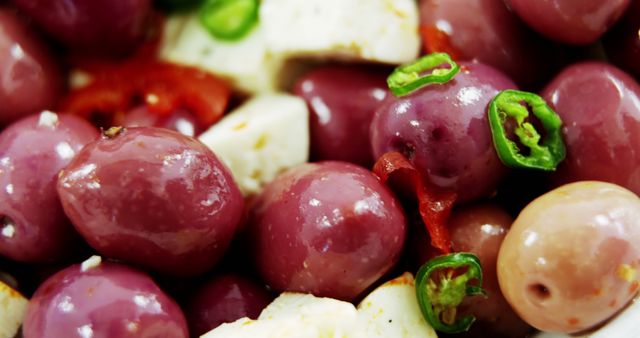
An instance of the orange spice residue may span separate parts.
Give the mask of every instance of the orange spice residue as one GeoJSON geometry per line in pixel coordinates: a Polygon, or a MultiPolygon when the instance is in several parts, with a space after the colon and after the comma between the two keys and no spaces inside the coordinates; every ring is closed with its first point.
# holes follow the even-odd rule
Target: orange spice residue
{"type": "Polygon", "coordinates": [[[459,51],[453,46],[447,33],[442,31],[434,26],[420,26],[420,33],[422,37],[423,43],[423,49],[425,53],[443,52],[448,54],[454,60],[458,60],[461,56],[459,51]]]}
{"type": "Polygon", "coordinates": [[[635,294],[638,290],[639,284],[637,280],[635,281],[634,281],[629,285],[629,289],[628,290],[630,294],[635,294]]]}

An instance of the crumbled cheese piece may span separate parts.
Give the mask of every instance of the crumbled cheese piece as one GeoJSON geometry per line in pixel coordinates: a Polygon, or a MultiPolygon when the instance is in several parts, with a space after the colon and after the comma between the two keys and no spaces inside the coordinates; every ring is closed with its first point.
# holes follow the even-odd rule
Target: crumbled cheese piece
{"type": "Polygon", "coordinates": [[[93,255],[88,259],[82,262],[81,265],[81,272],[85,272],[89,270],[97,267],[101,264],[102,260],[101,256],[93,255]]]}
{"type": "Polygon", "coordinates": [[[200,338],[220,338],[224,337],[247,338],[366,338],[386,337],[403,338],[437,338],[436,333],[423,318],[418,306],[415,295],[413,275],[407,273],[402,276],[384,284],[375,290],[363,300],[357,308],[350,303],[328,298],[321,298],[306,294],[292,293],[283,293],[266,308],[262,312],[257,321],[244,318],[232,323],[224,324],[204,335],[200,338]]]}
{"type": "Polygon", "coordinates": [[[44,110],[46,111],[41,112],[39,117],[38,124],[39,126],[44,127],[52,128],[53,129],[57,124],[59,120],[59,119],[57,114],[50,111],[44,110]]]}
{"type": "Polygon", "coordinates": [[[28,300],[19,293],[1,281],[0,282],[0,337],[5,338],[10,338],[16,335],[23,321],[28,305],[28,300]]]}

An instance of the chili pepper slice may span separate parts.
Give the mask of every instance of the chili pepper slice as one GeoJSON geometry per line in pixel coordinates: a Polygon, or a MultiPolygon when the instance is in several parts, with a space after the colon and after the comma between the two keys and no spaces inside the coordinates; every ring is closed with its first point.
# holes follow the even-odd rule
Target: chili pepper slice
{"type": "Polygon", "coordinates": [[[226,40],[237,40],[243,37],[254,27],[258,20],[259,0],[207,0],[200,10],[200,23],[208,30],[210,34],[219,39],[226,40]]]}
{"type": "Polygon", "coordinates": [[[383,184],[389,184],[387,183],[392,177],[404,181],[402,182],[403,187],[407,187],[418,197],[420,215],[430,235],[432,245],[443,253],[450,253],[452,246],[450,236],[446,224],[452,208],[457,198],[457,193],[446,191],[440,191],[424,180],[418,171],[402,153],[396,152],[387,152],[380,157],[374,165],[373,170],[383,184]]]}
{"type": "Polygon", "coordinates": [[[232,92],[223,81],[210,74],[196,68],[160,62],[150,61],[145,63],[136,62],[105,68],[109,71],[95,72],[93,81],[88,85],[70,92],[62,101],[59,107],[60,111],[80,115],[90,119],[93,114],[98,113],[108,117],[106,123],[111,124],[116,117],[140,105],[145,105],[150,112],[162,116],[167,116],[179,108],[183,108],[193,113],[203,127],[209,126],[221,118],[226,108],[232,92]]]}
{"type": "Polygon", "coordinates": [[[488,114],[494,145],[501,160],[505,165],[512,167],[537,169],[547,171],[554,171],[558,164],[566,157],[566,149],[561,134],[562,121],[556,112],[552,110],[540,96],[532,93],[514,90],[506,90],[499,93],[491,102],[489,106],[488,114]],[[514,132],[521,144],[529,149],[529,154],[525,155],[517,144],[508,137],[507,125],[511,119],[516,121],[514,132]],[[529,115],[528,106],[540,122],[546,133],[543,139],[531,122],[525,121],[529,115]]]}
{"type": "Polygon", "coordinates": [[[453,61],[449,55],[445,53],[432,53],[421,58],[410,64],[397,67],[387,79],[388,87],[395,96],[405,96],[424,86],[431,84],[443,84],[449,81],[459,72],[460,68],[457,63],[453,61]],[[449,68],[441,68],[444,64],[449,64],[449,68]],[[424,73],[430,71],[430,73],[424,73]]]}
{"type": "Polygon", "coordinates": [[[481,285],[483,280],[482,269],[478,257],[470,253],[454,253],[448,255],[435,257],[423,265],[419,270],[416,277],[416,296],[422,313],[425,319],[435,330],[446,333],[457,333],[467,331],[475,320],[474,316],[470,315],[457,319],[457,308],[467,296],[487,295],[481,286],[467,284],[474,279],[481,285]],[[462,270],[467,270],[462,273],[455,274],[462,270]]]}

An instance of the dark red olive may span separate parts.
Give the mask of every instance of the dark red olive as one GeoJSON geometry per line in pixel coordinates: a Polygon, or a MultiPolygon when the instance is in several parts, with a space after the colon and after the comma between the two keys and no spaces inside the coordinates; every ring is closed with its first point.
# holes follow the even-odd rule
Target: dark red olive
{"type": "Polygon", "coordinates": [[[208,148],[197,140],[167,129],[148,127],[111,129],[101,138],[85,147],[60,175],[58,189],[65,211],[75,226],[92,247],[104,255],[173,275],[195,275],[210,269],[223,255],[235,232],[243,210],[243,198],[229,171],[208,148]]]}

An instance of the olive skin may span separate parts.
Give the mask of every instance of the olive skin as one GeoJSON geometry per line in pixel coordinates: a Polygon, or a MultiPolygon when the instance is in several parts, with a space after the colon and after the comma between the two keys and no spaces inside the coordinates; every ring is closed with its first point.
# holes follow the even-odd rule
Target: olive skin
{"type": "Polygon", "coordinates": [[[123,128],[114,135],[104,136],[84,147],[60,175],[57,188],[65,211],[78,231],[92,247],[105,256],[160,272],[177,276],[194,276],[209,270],[218,262],[228,247],[240,221],[244,205],[244,200],[228,169],[206,146],[194,139],[171,130],[151,127],[123,128]]]}
{"type": "Polygon", "coordinates": [[[178,304],[164,293],[148,275],[126,266],[108,262],[103,262],[95,266],[74,265],[60,271],[46,280],[38,289],[32,298],[27,310],[23,327],[23,338],[58,338],[81,337],[106,338],[189,338],[186,320],[178,304]]]}
{"type": "Polygon", "coordinates": [[[369,171],[361,167],[343,162],[321,162],[306,164],[293,168],[276,178],[256,199],[248,230],[253,243],[254,257],[261,276],[274,291],[294,291],[312,293],[317,296],[328,297],[351,301],[359,295],[392,268],[399,259],[406,237],[406,220],[399,203],[388,189],[369,171]]]}
{"type": "Polygon", "coordinates": [[[583,181],[566,185],[551,191],[535,200],[522,210],[504,240],[498,256],[498,277],[501,289],[505,297],[522,319],[542,331],[573,333],[589,329],[605,321],[625,306],[637,293],[638,286],[637,271],[640,267],[640,199],[631,192],[619,186],[608,183],[593,181],[583,181]]]}
{"type": "Polygon", "coordinates": [[[56,188],[58,172],[68,165],[76,154],[86,145],[98,137],[98,131],[86,121],[78,117],[45,111],[40,114],[31,115],[13,123],[0,133],[0,254],[16,261],[32,263],[49,263],[62,261],[71,257],[82,245],[82,241],[64,213],[56,188]]]}

